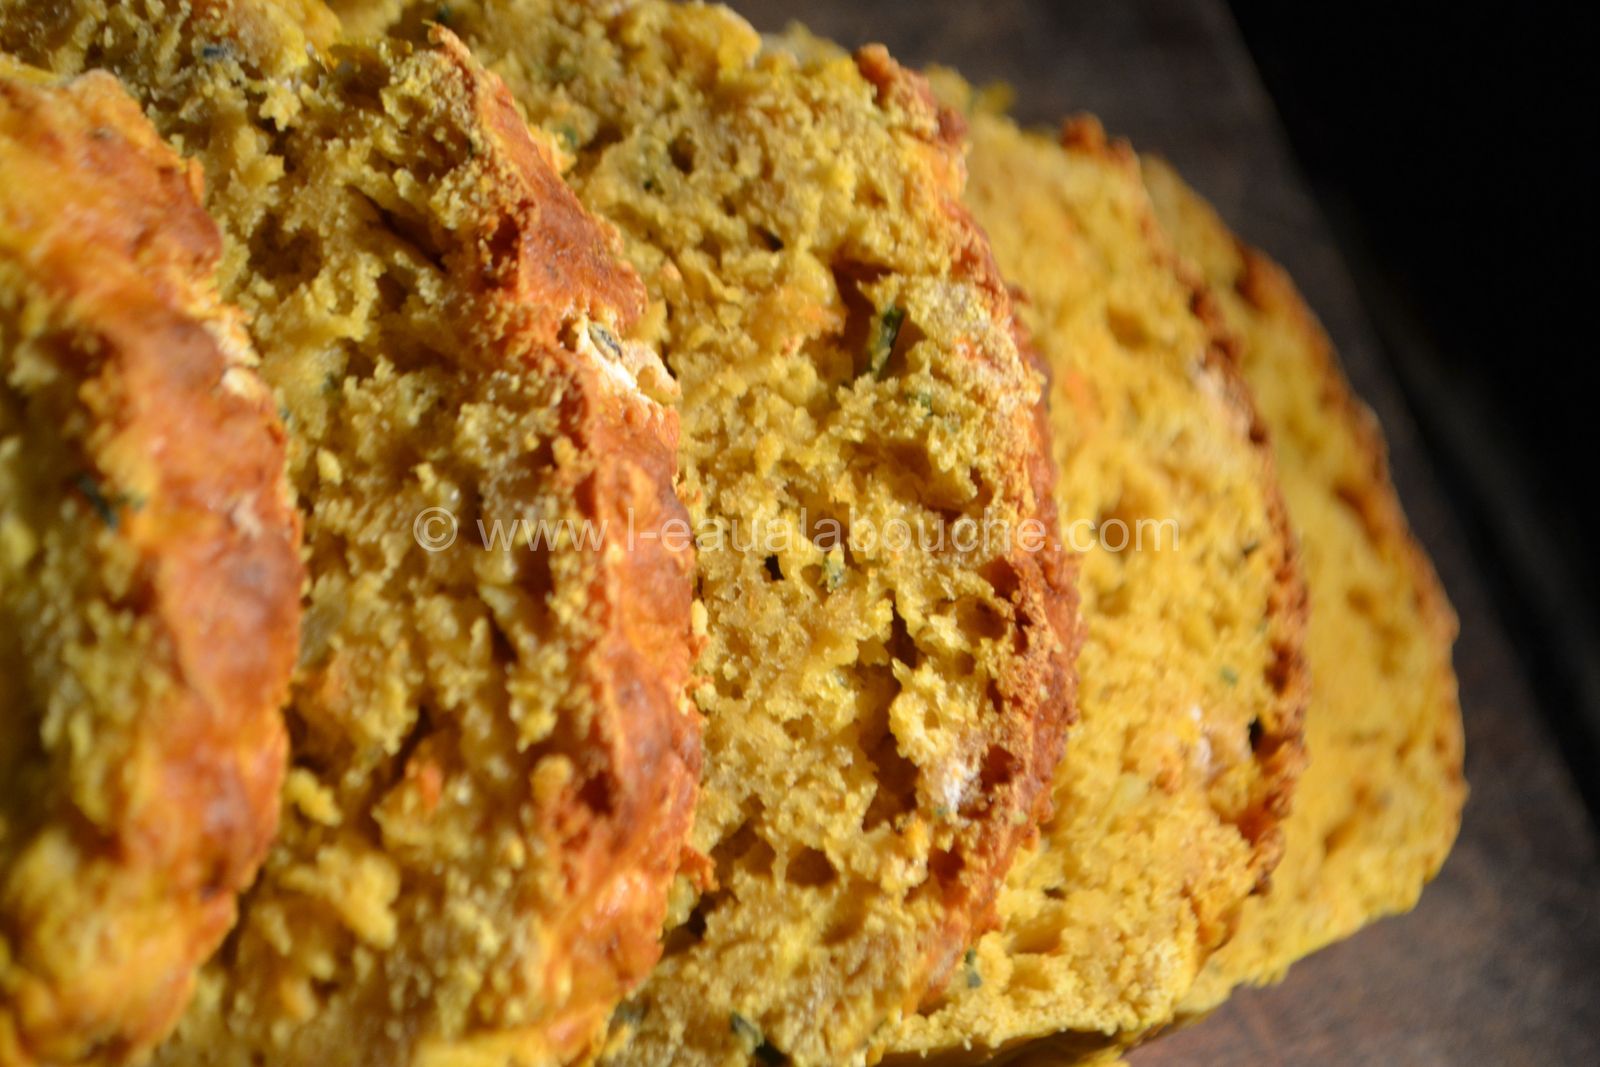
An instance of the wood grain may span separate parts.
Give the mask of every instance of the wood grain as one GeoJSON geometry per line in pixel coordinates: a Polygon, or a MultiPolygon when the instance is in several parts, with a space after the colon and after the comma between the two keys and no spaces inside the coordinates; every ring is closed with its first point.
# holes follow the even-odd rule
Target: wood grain
{"type": "Polygon", "coordinates": [[[1336,341],[1355,387],[1377,411],[1389,435],[1396,481],[1419,536],[1433,554],[1463,622],[1457,654],[1468,739],[1468,775],[1473,791],[1456,851],[1413,914],[1383,922],[1297,966],[1280,987],[1240,993],[1211,1019],[1134,1053],[1134,1067],[1180,1064],[1343,1065],[1600,1064],[1600,856],[1595,835],[1476,567],[1456,518],[1436,483],[1412,420],[1342,257],[1286,146],[1273,109],[1222,0],[1150,0],[1094,5],[1022,0],[892,2],[860,0],[733,0],[762,30],[779,30],[793,17],[848,45],[881,40],[904,62],[954,64],[976,82],[1004,80],[1016,87],[1019,118],[1050,126],[1072,111],[1094,111],[1111,130],[1169,158],[1244,236],[1286,265],[1336,341]]]}

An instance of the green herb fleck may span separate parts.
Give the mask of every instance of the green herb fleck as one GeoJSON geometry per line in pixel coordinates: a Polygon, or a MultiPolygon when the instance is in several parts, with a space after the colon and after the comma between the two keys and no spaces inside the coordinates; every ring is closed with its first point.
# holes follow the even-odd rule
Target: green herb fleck
{"type": "Polygon", "coordinates": [[[731,1029],[736,1035],[753,1046],[753,1053],[758,1060],[768,1065],[780,1065],[788,1063],[788,1057],[764,1038],[759,1028],[738,1012],[733,1012],[730,1016],[731,1029]]]}
{"type": "Polygon", "coordinates": [[[905,310],[896,304],[884,311],[880,317],[869,352],[869,368],[874,376],[881,377],[892,353],[905,318],[905,310]]]}
{"type": "Polygon", "coordinates": [[[1220,671],[1221,678],[1227,685],[1232,686],[1237,684],[1239,680],[1239,676],[1236,670],[1230,666],[1224,665],[1220,671]]]}
{"type": "Polygon", "coordinates": [[[844,583],[846,576],[846,570],[842,555],[839,549],[835,549],[824,558],[824,576],[826,588],[830,591],[836,590],[844,583]]]}
{"type": "Polygon", "coordinates": [[[936,818],[941,820],[949,818],[951,810],[947,805],[941,804],[937,804],[934,809],[934,814],[936,818]]]}
{"type": "Polygon", "coordinates": [[[976,950],[970,947],[964,955],[963,960],[965,971],[965,977],[967,988],[972,989],[982,987],[982,978],[976,967],[976,950]]]}
{"type": "Polygon", "coordinates": [[[94,476],[88,473],[81,473],[74,480],[74,484],[107,527],[114,531],[118,528],[119,522],[117,509],[123,506],[135,511],[143,508],[146,499],[136,494],[117,494],[108,498],[103,492],[94,476]]]}
{"type": "Polygon", "coordinates": [[[591,339],[597,347],[601,348],[614,359],[622,359],[622,348],[615,336],[605,327],[598,323],[591,322],[588,326],[588,331],[591,339]]]}
{"type": "Polygon", "coordinates": [[[926,392],[918,391],[912,394],[912,400],[923,409],[925,415],[931,416],[933,412],[933,400],[932,395],[926,392]]]}
{"type": "Polygon", "coordinates": [[[1242,546],[1242,555],[1247,558],[1254,554],[1260,547],[1261,543],[1258,539],[1253,539],[1242,546]]]}
{"type": "Polygon", "coordinates": [[[202,60],[213,62],[224,60],[230,57],[232,51],[226,42],[209,42],[201,45],[200,52],[202,60]]]}
{"type": "Polygon", "coordinates": [[[646,1013],[646,1005],[640,1002],[626,1001],[617,1006],[612,1015],[612,1021],[614,1025],[633,1026],[642,1021],[646,1013]]]}
{"type": "Polygon", "coordinates": [[[565,83],[572,80],[578,72],[578,66],[570,61],[564,60],[547,67],[540,66],[539,72],[544,78],[557,83],[565,83]]]}
{"type": "Polygon", "coordinates": [[[742,1038],[755,1044],[761,1043],[763,1039],[761,1032],[757,1027],[740,1013],[736,1011],[730,1014],[730,1026],[732,1031],[742,1038]]]}
{"type": "Polygon", "coordinates": [[[86,473],[77,476],[74,483],[107,526],[114,530],[117,526],[117,517],[109,502],[103,495],[94,477],[86,473]]]}
{"type": "Polygon", "coordinates": [[[450,5],[446,4],[439,4],[435,10],[435,21],[441,25],[447,26],[450,24],[453,14],[450,5]]]}

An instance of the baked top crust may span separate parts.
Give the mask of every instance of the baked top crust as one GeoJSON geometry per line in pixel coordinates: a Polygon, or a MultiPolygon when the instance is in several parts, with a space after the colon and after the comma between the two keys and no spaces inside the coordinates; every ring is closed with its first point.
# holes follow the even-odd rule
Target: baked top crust
{"type": "Polygon", "coordinates": [[[200,173],[165,145],[112,77],[96,73],[63,83],[0,58],[0,517],[0,977],[0,1064],[128,1060],[144,1053],[173,1026],[193,987],[195,970],[222,940],[277,824],[286,740],[280,709],[293,666],[300,614],[299,525],[285,482],[285,435],[237,313],[216,294],[219,233],[200,205],[200,173]]]}

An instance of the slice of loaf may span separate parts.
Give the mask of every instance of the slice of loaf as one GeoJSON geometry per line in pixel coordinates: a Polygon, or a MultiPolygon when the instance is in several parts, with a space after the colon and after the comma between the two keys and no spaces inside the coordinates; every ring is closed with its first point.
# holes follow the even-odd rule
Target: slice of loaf
{"type": "MultiPolygon", "coordinates": [[[[707,716],[706,783],[694,841],[714,862],[709,878],[681,885],[662,965],[616,1019],[606,1063],[849,1062],[872,1033],[946,979],[984,922],[1000,882],[1046,797],[1070,703],[1069,660],[1074,631],[1069,576],[1050,534],[1048,453],[1036,415],[1041,386],[1012,341],[1010,301],[982,237],[962,206],[958,126],[880,49],[800,58],[761,39],[725,8],[650,2],[603,4],[518,0],[449,5],[448,21],[505,78],[530,119],[565,144],[570,182],[591,209],[616,223],[657,304],[645,326],[681,387],[686,497],[700,538],[698,582],[709,625],[697,699],[707,716]]],[[[411,26],[440,12],[425,3],[406,16],[411,26]]]]}
{"type": "Polygon", "coordinates": [[[581,1051],[655,960],[668,891],[690,824],[699,763],[698,722],[684,694],[691,658],[692,560],[684,511],[674,495],[676,429],[671,382],[650,350],[619,341],[645,305],[639,277],[614,255],[615,234],[583,212],[502,89],[442,30],[420,44],[326,45],[335,25],[325,10],[248,0],[106,6],[87,0],[24,11],[0,25],[0,38],[65,68],[106,65],[132,85],[156,122],[203,163],[228,241],[227,288],[250,312],[266,375],[284,404],[294,445],[292,477],[305,513],[310,585],[305,635],[289,715],[293,743],[282,830],[228,946],[205,974],[194,1006],[159,1064],[557,1063],[581,1051]]]}
{"type": "Polygon", "coordinates": [[[284,434],[235,310],[220,302],[215,283],[220,236],[199,202],[200,173],[165,146],[113,78],[92,74],[63,84],[0,59],[0,1065],[123,1062],[142,1057],[175,1023],[193,988],[195,971],[233,924],[237,895],[253,878],[277,822],[286,740],[280,709],[290,680],[300,613],[299,525],[286,487],[284,434]]]}
{"type": "Polygon", "coordinates": [[[1215,957],[1182,1007],[1187,1014],[1209,1011],[1237,984],[1276,981],[1292,962],[1384,915],[1408,910],[1441,865],[1455,837],[1465,796],[1462,728],[1451,656],[1456,620],[1429,562],[1411,536],[1388,474],[1381,430],[1346,382],[1327,338],[1281,268],[1236,239],[1211,209],[1164,162],[1147,160],[1144,173],[1162,225],[1214,290],[1225,320],[1240,340],[1241,365],[1271,428],[1292,517],[1304,546],[1313,605],[1307,652],[1316,687],[1306,720],[1311,761],[1286,828],[1287,848],[1269,895],[1248,904],[1234,940],[1215,957]]]}
{"type": "Polygon", "coordinates": [[[967,202],[990,236],[1004,274],[1020,291],[1018,312],[1050,370],[1063,535],[1070,548],[1083,550],[1081,582],[1087,637],[1080,659],[1080,720],[1054,782],[1055,813],[1014,867],[1000,899],[1001,927],[981,939],[944,997],[889,1036],[891,1062],[975,1063],[1044,1035],[1067,1032],[1051,1046],[1060,1057],[1118,1045],[1167,1020],[1230,925],[1242,901],[1266,881],[1282,849],[1280,828],[1302,757],[1304,590],[1268,447],[1203,290],[1174,270],[1174,256],[1159,232],[1131,150],[1088,119],[1068,124],[1062,143],[1020,130],[1004,116],[983,109],[957,77],[940,76],[940,93],[972,113],[967,202]]]}

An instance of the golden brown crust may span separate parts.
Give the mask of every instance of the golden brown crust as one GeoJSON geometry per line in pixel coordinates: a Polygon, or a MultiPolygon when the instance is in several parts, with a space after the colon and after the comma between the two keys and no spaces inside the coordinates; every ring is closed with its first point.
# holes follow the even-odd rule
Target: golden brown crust
{"type": "Polygon", "coordinates": [[[1211,331],[1212,342],[1207,352],[1207,364],[1225,383],[1231,407],[1246,417],[1252,442],[1257,446],[1264,470],[1267,504],[1276,550],[1274,587],[1268,613],[1273,659],[1268,680],[1279,698],[1277,705],[1264,719],[1252,747],[1261,771],[1253,805],[1238,822],[1241,833],[1252,843],[1256,892],[1266,892],[1284,847],[1282,825],[1289,815],[1295,786],[1307,763],[1303,721],[1311,689],[1305,654],[1306,631],[1309,617],[1309,596],[1299,557],[1300,551],[1276,471],[1269,433],[1237,361],[1237,339],[1230,333],[1203,280],[1169,251],[1172,269],[1192,293],[1192,309],[1211,331]]]}
{"type": "Polygon", "coordinates": [[[584,1051],[617,1003],[643,981],[661,954],[660,934],[671,880],[678,872],[691,826],[701,768],[700,721],[685,703],[696,643],[691,636],[694,559],[685,509],[676,494],[678,427],[675,413],[642,395],[621,392],[594,363],[562,340],[563,328],[580,319],[601,315],[624,334],[632,328],[647,303],[643,283],[616,253],[614,234],[599,228],[555,170],[546,142],[533,140],[503,83],[476,64],[453,33],[436,28],[430,36],[456,63],[476,102],[477,122],[496,133],[522,196],[499,220],[518,234],[518,283],[508,299],[537,311],[533,360],[547,360],[576,383],[563,408],[569,436],[593,464],[566,488],[580,515],[599,529],[632,531],[627,551],[598,552],[587,586],[599,633],[584,652],[583,684],[600,710],[581,741],[600,758],[600,771],[560,804],[541,812],[552,842],[559,843],[565,875],[565,906],[545,919],[555,960],[547,1000],[566,1005],[549,1023],[550,1047],[563,1062],[584,1051]]]}
{"type": "MultiPolygon", "coordinates": [[[[1387,444],[1375,414],[1357,396],[1345,376],[1329,338],[1283,268],[1260,251],[1238,241],[1242,269],[1234,284],[1239,295],[1260,314],[1289,322],[1291,330],[1300,337],[1306,361],[1317,377],[1323,412],[1350,437],[1366,468],[1353,485],[1341,485],[1340,499],[1359,514],[1370,542],[1392,547],[1401,556],[1416,603],[1416,610],[1436,651],[1436,669],[1453,694],[1456,684],[1449,651],[1459,632],[1459,621],[1429,556],[1413,534],[1390,476],[1387,444]]],[[[1445,777],[1444,791],[1457,797],[1457,814],[1467,792],[1462,770],[1465,742],[1458,704],[1453,696],[1434,719],[1431,743],[1437,748],[1445,777]]],[[[1447,843],[1433,869],[1444,859],[1447,843]]]]}
{"type": "MultiPolygon", "coordinates": [[[[979,288],[991,321],[1007,323],[1020,361],[1043,385],[1034,404],[1015,408],[1010,435],[993,446],[1012,450],[1011,462],[1024,473],[1033,507],[1028,516],[1044,530],[1043,543],[1026,548],[1014,537],[1005,560],[994,563],[990,581],[1010,595],[1014,608],[1020,654],[1009,661],[997,684],[1006,714],[984,758],[984,791],[990,803],[982,827],[963,847],[963,878],[949,887],[946,922],[928,939],[931,968],[925,987],[909,1006],[935,998],[949,980],[963,952],[978,936],[996,925],[995,902],[1019,846],[1036,838],[1038,824],[1050,813],[1053,781],[1069,728],[1076,719],[1076,656],[1082,640],[1074,564],[1060,542],[1048,402],[1049,369],[1013,313],[1012,298],[988,240],[961,199],[966,180],[963,156],[967,134],[965,120],[956,109],[938,104],[925,77],[896,63],[882,46],[870,45],[855,53],[858,69],[877,90],[879,106],[909,116],[936,150],[933,169],[941,188],[944,236],[953,250],[953,275],[979,288]]],[[[1000,353],[986,347],[973,353],[989,360],[997,374],[1013,374],[1000,353]]]]}
{"type": "MultiPolygon", "coordinates": [[[[1046,544],[1036,555],[1044,590],[1044,611],[1064,653],[1064,658],[1046,660],[1042,674],[1044,691],[1059,695],[1067,710],[1042,730],[1027,777],[1035,794],[1027,840],[1037,833],[1037,825],[1050,817],[1053,806],[1053,783],[1070,727],[1077,722],[1078,712],[1075,697],[1078,681],[1074,666],[1085,635],[1081,620],[1074,562],[1061,542],[1056,488],[1058,481],[1050,420],[1051,369],[1020,318],[1013,318],[1013,333],[1019,353],[1044,383],[1034,411],[1033,444],[1026,465],[1037,503],[1034,516],[1048,532],[1046,544]]],[[[993,925],[991,920],[974,927],[974,936],[993,925]]],[[[1013,302],[1026,298],[1012,291],[1013,302]]]]}
{"type": "MultiPolygon", "coordinates": [[[[944,921],[926,936],[927,978],[912,985],[906,1009],[936,997],[951,977],[967,946],[996,923],[995,901],[1018,848],[1036,837],[1038,822],[1050,812],[1052,783],[1068,730],[1076,715],[1074,663],[1081,638],[1074,568],[1059,539],[1047,391],[1041,387],[1037,402],[1013,409],[1010,433],[991,445],[1008,453],[1009,465],[1023,472],[1033,506],[1028,516],[1046,531],[1042,546],[1025,551],[1014,538],[1005,560],[993,563],[989,579],[1013,601],[1019,655],[1008,662],[997,683],[1004,715],[982,758],[986,810],[960,846],[960,877],[946,884],[944,921]]],[[[878,92],[878,104],[918,130],[934,150],[927,158],[941,193],[942,236],[953,252],[952,275],[978,288],[991,321],[1008,324],[1022,364],[1044,383],[1049,375],[1013,314],[1010,294],[986,237],[960,198],[966,179],[962,158],[967,128],[958,111],[938,104],[924,76],[900,66],[882,46],[870,45],[854,54],[857,67],[878,92]]],[[[1015,373],[992,347],[981,347],[974,354],[989,361],[998,375],[1015,373]]]]}
{"type": "Polygon", "coordinates": [[[504,208],[506,216],[517,221],[500,223],[506,228],[486,235],[492,261],[503,253],[492,245],[505,243],[515,233],[514,269],[493,277],[532,318],[528,325],[547,346],[557,346],[561,325],[580,315],[616,314],[620,328],[630,329],[645,309],[646,293],[640,278],[616,255],[615,240],[597,238],[595,220],[584,209],[558,172],[547,141],[534,141],[503,83],[478,65],[460,39],[441,26],[430,31],[430,40],[451,62],[473,105],[473,125],[492,137],[509,181],[506,188],[520,191],[515,204],[504,208]]]}
{"type": "Polygon", "coordinates": [[[547,142],[534,140],[501,81],[477,64],[453,33],[437,27],[429,34],[473,102],[474,124],[495,136],[497,182],[487,187],[484,275],[505,291],[490,298],[515,308],[529,347],[518,355],[571,381],[561,412],[564,434],[589,461],[563,473],[561,493],[595,529],[630,532],[626,550],[603,549],[588,562],[587,599],[597,632],[581,650],[581,680],[597,712],[578,742],[577,762],[595,768],[539,812],[542,833],[560,859],[563,893],[540,918],[550,948],[543,1003],[559,1006],[543,1024],[550,1054],[564,1063],[590,1044],[616,1004],[642,981],[661,954],[660,934],[670,883],[678,871],[693,817],[701,763],[699,717],[687,709],[685,694],[696,644],[691,637],[693,557],[685,509],[676,496],[678,426],[674,413],[637,392],[622,390],[570,340],[574,322],[601,317],[623,334],[632,328],[647,302],[643,283],[616,253],[614,235],[600,228],[556,172],[547,142]],[[505,246],[517,249],[509,264],[499,256],[505,246]]]}
{"type": "MultiPolygon", "coordinates": [[[[78,778],[92,754],[65,755],[46,739],[57,768],[44,793],[1,798],[0,897],[0,1062],[129,1059],[147,1050],[172,1027],[192,988],[194,972],[234,920],[236,896],[255,874],[276,824],[286,742],[279,712],[295,655],[300,608],[299,524],[284,486],[284,434],[231,311],[220,306],[211,283],[221,249],[217,229],[199,205],[200,173],[166,148],[113,79],[94,74],[59,87],[0,76],[0,260],[26,288],[6,300],[38,301],[48,323],[42,341],[74,381],[91,427],[66,448],[81,451],[106,534],[90,560],[131,559],[132,585],[115,593],[116,577],[79,576],[80,611],[104,599],[141,623],[150,662],[126,667],[168,680],[144,708],[97,707],[98,693],[70,698],[97,746],[123,761],[129,776],[101,793],[78,778]],[[67,869],[42,862],[42,843],[58,830],[70,843],[67,869]],[[5,840],[14,802],[28,804],[31,838],[5,840]],[[72,940],[103,929],[103,940],[86,951],[72,940]]],[[[10,714],[39,714],[50,695],[25,685],[10,714]]],[[[37,656],[45,646],[32,621],[12,617],[17,639],[37,656]]],[[[37,582],[51,572],[42,552],[6,580],[37,582]]],[[[80,662],[73,670],[113,675],[125,665],[80,662]]],[[[36,663],[33,684],[42,688],[62,666],[36,663]]]]}

